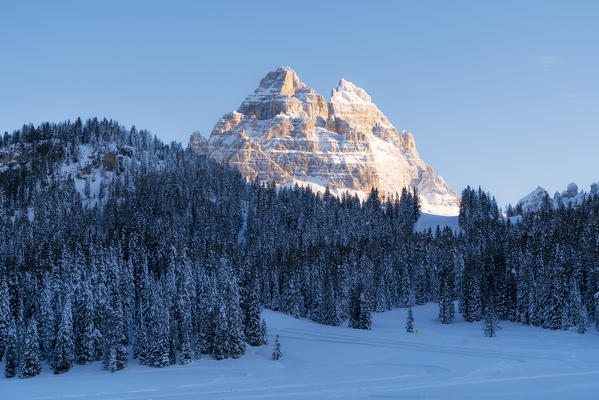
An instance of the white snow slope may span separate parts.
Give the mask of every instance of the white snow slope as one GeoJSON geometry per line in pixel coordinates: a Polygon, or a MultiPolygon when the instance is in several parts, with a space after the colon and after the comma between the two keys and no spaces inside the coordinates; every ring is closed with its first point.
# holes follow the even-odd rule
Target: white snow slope
{"type": "Polygon", "coordinates": [[[213,361],[208,359],[196,360],[190,365],[156,369],[135,365],[134,360],[125,370],[112,374],[103,370],[100,363],[75,367],[70,373],[54,376],[46,366],[42,375],[31,379],[0,379],[0,396],[2,400],[25,399],[49,400],[60,399],[181,399],[363,399],[367,398],[408,399],[597,399],[599,395],[599,333],[590,329],[584,336],[574,332],[555,331],[503,322],[496,338],[488,338],[483,335],[480,323],[468,323],[459,318],[451,325],[441,325],[437,319],[437,304],[414,307],[415,321],[419,334],[407,334],[404,329],[407,311],[402,309],[376,314],[372,331],[325,326],[272,311],[263,312],[269,326],[269,338],[272,344],[275,334],[280,334],[283,359],[271,361],[271,345],[249,349],[246,355],[238,360],[213,361]]]}

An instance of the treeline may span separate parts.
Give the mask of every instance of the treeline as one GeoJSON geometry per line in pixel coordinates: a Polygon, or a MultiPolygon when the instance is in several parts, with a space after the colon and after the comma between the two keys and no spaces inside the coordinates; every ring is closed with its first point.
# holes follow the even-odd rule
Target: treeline
{"type": "Polygon", "coordinates": [[[102,360],[109,371],[125,368],[130,352],[139,363],[156,367],[188,362],[204,353],[218,359],[242,356],[246,346],[266,343],[266,325],[260,318],[261,308],[270,308],[333,326],[348,322],[352,328],[370,329],[372,312],[438,301],[440,322],[450,323],[455,316],[454,301],[465,320],[509,320],[556,329],[575,327],[581,333],[598,317],[599,250],[599,199],[596,195],[577,208],[545,209],[537,215],[525,215],[516,224],[502,217],[495,200],[481,190],[464,190],[460,219],[461,231],[413,232],[420,212],[416,194],[406,189],[400,196],[382,199],[375,190],[363,204],[357,198],[315,194],[305,188],[284,189],[247,183],[237,172],[196,155],[176,144],[165,145],[145,132],[124,129],[112,121],[89,120],[85,123],[43,124],[4,136],[1,151],[15,155],[14,148],[37,146],[46,141],[58,143],[65,151],[28,153],[29,160],[15,168],[0,168],[0,358],[4,358],[6,376],[32,376],[38,374],[43,359],[58,373],[67,371],[75,364],[102,360]],[[131,149],[130,162],[122,173],[107,175],[101,200],[90,202],[89,196],[99,196],[77,189],[74,180],[57,173],[66,165],[75,163],[83,145],[98,149],[116,145],[131,149]]]}

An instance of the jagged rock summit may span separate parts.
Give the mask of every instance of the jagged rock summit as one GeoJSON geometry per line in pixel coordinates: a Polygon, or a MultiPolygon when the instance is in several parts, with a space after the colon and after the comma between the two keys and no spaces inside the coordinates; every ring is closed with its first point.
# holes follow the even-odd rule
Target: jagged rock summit
{"type": "Polygon", "coordinates": [[[290,67],[281,67],[265,76],[256,90],[245,99],[237,110],[223,116],[216,124],[208,140],[203,139],[198,131],[190,137],[190,145],[193,150],[236,168],[249,179],[285,185],[308,185],[316,191],[324,191],[327,185],[333,194],[339,195],[345,192],[365,198],[373,187],[386,194],[399,194],[404,187],[416,188],[420,196],[423,212],[442,215],[457,215],[459,211],[459,197],[440,176],[436,177],[432,168],[422,161],[415,147],[413,135],[404,130],[398,131],[375,105],[364,90],[343,79],[333,91],[329,102],[302,82],[290,67]]]}
{"type": "Polygon", "coordinates": [[[516,209],[523,212],[539,212],[543,207],[543,202],[547,201],[552,208],[558,208],[562,203],[565,207],[578,205],[585,201],[590,196],[597,195],[599,192],[599,182],[591,184],[589,193],[584,190],[579,190],[578,186],[574,183],[570,183],[565,191],[555,193],[552,199],[547,191],[543,187],[539,186],[529,194],[517,202],[516,209]]]}

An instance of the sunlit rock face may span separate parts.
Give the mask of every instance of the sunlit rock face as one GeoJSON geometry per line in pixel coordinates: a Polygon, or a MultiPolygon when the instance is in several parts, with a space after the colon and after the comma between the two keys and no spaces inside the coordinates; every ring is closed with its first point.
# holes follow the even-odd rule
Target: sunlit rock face
{"type": "Polygon", "coordinates": [[[343,79],[333,91],[329,102],[302,82],[291,68],[281,67],[265,76],[256,90],[245,99],[237,110],[223,116],[216,124],[208,140],[203,139],[198,131],[191,136],[190,145],[194,151],[235,167],[247,178],[284,185],[307,185],[320,192],[328,186],[333,194],[356,194],[364,198],[374,186],[385,195],[398,194],[404,187],[417,189],[420,197],[423,212],[445,215],[457,215],[459,211],[459,198],[440,176],[436,178],[432,168],[422,161],[415,147],[413,135],[404,130],[398,131],[375,105],[364,90],[343,79]]]}

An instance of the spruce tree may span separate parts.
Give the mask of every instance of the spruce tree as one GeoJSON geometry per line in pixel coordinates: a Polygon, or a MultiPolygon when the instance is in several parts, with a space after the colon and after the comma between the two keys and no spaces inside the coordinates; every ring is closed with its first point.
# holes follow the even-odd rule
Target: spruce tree
{"type": "Polygon", "coordinates": [[[356,285],[353,291],[350,306],[350,314],[349,327],[356,329],[364,329],[368,330],[371,329],[371,316],[370,305],[367,300],[364,291],[364,286],[360,283],[356,285]]]}
{"type": "Polygon", "coordinates": [[[266,321],[263,319],[262,319],[260,332],[261,340],[261,345],[265,345],[268,344],[268,334],[266,321]]]}
{"type": "Polygon", "coordinates": [[[115,346],[114,345],[110,345],[108,350],[107,357],[105,361],[105,367],[109,372],[113,373],[117,371],[118,370],[117,355],[117,351],[115,346]]]}
{"type": "Polygon", "coordinates": [[[245,323],[245,335],[246,339],[251,346],[258,346],[262,344],[260,317],[261,310],[258,293],[257,281],[253,280],[250,288],[246,289],[246,299],[245,303],[247,308],[245,323]]]}
{"type": "Polygon", "coordinates": [[[73,325],[70,296],[67,296],[62,307],[61,317],[54,347],[53,363],[54,369],[54,373],[59,374],[69,371],[73,364],[74,360],[74,348],[73,325]]]}
{"type": "Polygon", "coordinates": [[[21,373],[21,377],[32,377],[38,375],[41,371],[41,367],[39,353],[40,352],[39,341],[37,326],[37,320],[32,316],[27,323],[27,330],[25,342],[25,348],[23,358],[23,367],[21,373]]]}
{"type": "Polygon", "coordinates": [[[4,354],[5,364],[5,377],[10,378],[14,377],[17,373],[18,356],[17,351],[17,331],[15,322],[13,317],[9,313],[8,329],[5,338],[5,350],[4,354]]]}
{"type": "Polygon", "coordinates": [[[0,287],[0,360],[2,360],[8,340],[10,324],[10,316],[9,295],[8,288],[5,280],[2,280],[0,287]]]}
{"type": "Polygon", "coordinates": [[[408,313],[408,315],[406,325],[406,332],[409,333],[414,333],[415,331],[415,326],[412,308],[409,308],[408,313]]]}
{"type": "Polygon", "coordinates": [[[283,353],[281,352],[279,336],[277,333],[273,346],[272,359],[275,360],[279,360],[282,356],[283,353]]]}
{"type": "Polygon", "coordinates": [[[78,363],[87,364],[94,361],[96,352],[94,335],[95,335],[94,313],[95,313],[91,289],[90,289],[86,281],[83,291],[80,308],[78,311],[78,316],[80,331],[78,332],[77,349],[77,353],[78,363]]]}
{"type": "Polygon", "coordinates": [[[150,334],[148,338],[148,343],[149,347],[146,357],[146,364],[150,366],[160,368],[168,366],[171,362],[170,357],[170,330],[169,313],[162,298],[163,294],[159,284],[155,283],[153,291],[153,299],[150,311],[150,334]]]}
{"type": "Polygon", "coordinates": [[[444,324],[448,324],[452,322],[454,318],[455,312],[455,308],[453,300],[453,293],[451,283],[451,279],[449,275],[449,270],[442,271],[441,279],[439,295],[439,320],[444,324]]]}
{"type": "Polygon", "coordinates": [[[188,364],[192,361],[193,351],[192,353],[191,322],[191,315],[184,315],[183,318],[181,333],[181,359],[180,361],[182,365],[188,364]]]}
{"type": "Polygon", "coordinates": [[[215,320],[215,332],[214,341],[212,345],[212,355],[217,360],[225,359],[230,357],[230,349],[231,347],[229,341],[229,326],[224,303],[222,301],[221,303],[216,311],[215,320]]]}
{"type": "Polygon", "coordinates": [[[485,308],[484,319],[484,332],[487,337],[495,337],[497,328],[497,315],[495,305],[495,301],[491,298],[485,308]]]}
{"type": "Polygon", "coordinates": [[[460,307],[461,312],[465,320],[469,322],[478,321],[482,320],[482,308],[479,279],[473,267],[471,266],[465,266],[462,282],[462,293],[460,307]]]}

